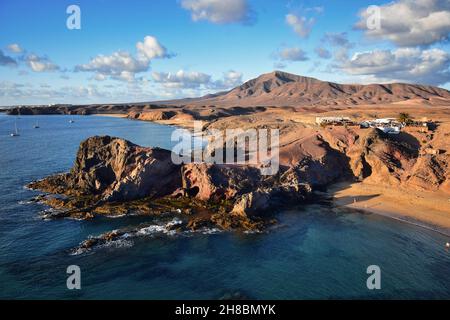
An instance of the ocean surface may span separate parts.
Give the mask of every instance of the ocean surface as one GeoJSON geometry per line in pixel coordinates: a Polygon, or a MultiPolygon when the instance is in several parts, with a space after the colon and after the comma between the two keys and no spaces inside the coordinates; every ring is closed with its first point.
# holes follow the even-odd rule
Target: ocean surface
{"type": "Polygon", "coordinates": [[[279,225],[265,233],[251,234],[228,232],[209,232],[177,235],[158,231],[166,221],[140,217],[106,218],[83,221],[65,219],[47,221],[40,218],[40,213],[49,208],[28,201],[39,193],[23,188],[27,183],[54,173],[67,171],[72,166],[79,143],[89,136],[106,134],[125,138],[137,144],[170,148],[172,127],[123,119],[92,116],[22,116],[18,121],[20,137],[10,137],[15,118],[0,114],[0,299],[133,299],[218,299],[234,294],[253,299],[373,299],[425,299],[450,298],[450,252],[443,246],[450,239],[438,233],[381,216],[336,208],[326,204],[305,205],[278,213],[279,225]],[[156,228],[148,228],[138,236],[84,253],[74,255],[72,250],[90,236],[95,236],[107,231],[128,226],[137,226],[143,223],[152,223],[156,228]],[[66,285],[68,265],[78,265],[81,270],[81,290],[68,290],[66,285]],[[368,276],[366,270],[369,265],[378,265],[381,270],[381,290],[368,290],[366,284],[368,276]],[[37,120],[41,128],[32,129],[37,120]]]}

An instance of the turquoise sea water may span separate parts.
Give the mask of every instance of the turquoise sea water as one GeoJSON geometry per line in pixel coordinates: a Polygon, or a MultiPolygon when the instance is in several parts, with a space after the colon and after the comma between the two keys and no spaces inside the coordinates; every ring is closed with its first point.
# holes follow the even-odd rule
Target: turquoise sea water
{"type": "Polygon", "coordinates": [[[15,299],[33,298],[48,299],[136,298],[141,299],[217,299],[229,294],[238,293],[248,298],[261,299],[393,298],[450,298],[450,252],[443,247],[449,238],[425,229],[372,214],[364,214],[334,207],[326,204],[305,205],[298,208],[278,212],[279,224],[267,233],[259,234],[227,233],[179,235],[156,234],[134,238],[128,242],[78,255],[71,255],[70,250],[87,238],[110,230],[147,222],[149,218],[131,217],[111,219],[102,218],[91,221],[61,220],[43,221],[38,214],[46,208],[39,204],[26,202],[38,193],[22,188],[29,182],[57,172],[67,171],[72,165],[79,143],[89,136],[107,134],[122,137],[141,145],[171,147],[170,135],[173,128],[150,123],[103,117],[23,116],[18,120],[21,136],[13,138],[9,136],[14,127],[14,118],[0,114],[0,299],[15,299]],[[74,264],[80,266],[82,289],[71,291],[66,288],[66,267],[74,264]],[[369,291],[366,286],[366,267],[377,264],[381,269],[381,290],[369,291]],[[32,129],[37,119],[41,129],[32,129]],[[76,121],[69,125],[69,118],[76,121]]]}

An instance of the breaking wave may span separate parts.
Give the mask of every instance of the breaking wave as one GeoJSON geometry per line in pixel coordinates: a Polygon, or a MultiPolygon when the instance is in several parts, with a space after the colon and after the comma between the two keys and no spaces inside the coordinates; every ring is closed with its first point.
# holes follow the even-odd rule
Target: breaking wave
{"type": "Polygon", "coordinates": [[[135,228],[128,228],[113,230],[102,234],[98,236],[91,236],[77,247],[71,250],[71,255],[77,255],[103,248],[120,248],[133,246],[133,239],[141,237],[150,237],[160,235],[174,236],[177,235],[182,235],[186,232],[177,229],[183,225],[183,220],[175,218],[168,222],[146,225],[142,225],[135,228]]]}

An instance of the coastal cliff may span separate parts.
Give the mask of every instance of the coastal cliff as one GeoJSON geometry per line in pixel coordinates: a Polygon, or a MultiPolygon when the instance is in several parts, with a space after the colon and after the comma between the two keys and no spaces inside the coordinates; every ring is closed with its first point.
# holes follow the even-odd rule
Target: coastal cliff
{"type": "Polygon", "coordinates": [[[89,138],[81,143],[73,168],[67,173],[55,175],[29,184],[30,188],[48,192],[38,199],[57,209],[50,217],[70,217],[90,219],[98,215],[120,215],[133,214],[146,215],[177,214],[186,217],[185,228],[195,229],[206,225],[229,229],[258,230],[274,220],[273,209],[302,204],[311,197],[314,190],[323,190],[335,182],[344,181],[366,181],[376,184],[412,188],[437,189],[442,188],[445,192],[448,179],[448,155],[420,154],[418,147],[406,140],[386,135],[375,129],[362,131],[342,128],[326,128],[280,146],[281,167],[277,174],[272,176],[261,175],[258,165],[215,164],[203,163],[173,164],[171,151],[158,148],[141,147],[123,139],[106,136],[89,138]]]}

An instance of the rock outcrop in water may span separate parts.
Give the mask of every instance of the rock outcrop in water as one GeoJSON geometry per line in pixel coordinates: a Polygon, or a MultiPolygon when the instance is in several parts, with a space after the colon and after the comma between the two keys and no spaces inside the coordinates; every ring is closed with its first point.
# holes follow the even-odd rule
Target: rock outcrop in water
{"type": "Polygon", "coordinates": [[[227,229],[243,227],[248,230],[261,226],[262,213],[273,206],[304,200],[311,189],[308,184],[293,183],[289,175],[262,176],[258,168],[239,165],[221,165],[198,163],[179,165],[173,164],[170,151],[158,148],[144,148],[122,139],[106,136],[100,137],[96,136],[88,139],[81,143],[74,165],[70,172],[49,177],[30,184],[30,188],[37,189],[64,197],[43,197],[44,203],[61,210],[57,216],[70,216],[80,218],[91,218],[98,214],[124,214],[136,211],[143,214],[160,214],[164,212],[181,212],[189,215],[188,227],[196,228],[209,224],[215,224],[227,229]]]}
{"type": "Polygon", "coordinates": [[[174,164],[171,160],[171,152],[160,148],[144,148],[122,139],[106,136],[100,137],[96,136],[88,139],[81,143],[73,168],[69,173],[58,175],[33,183],[31,186],[48,192],[73,196],[91,196],[101,202],[111,202],[128,201],[148,197],[159,197],[171,194],[179,186],[180,176],[180,166],[174,164]]]}

